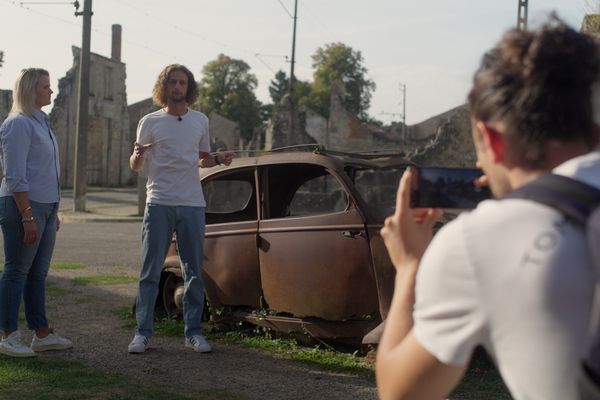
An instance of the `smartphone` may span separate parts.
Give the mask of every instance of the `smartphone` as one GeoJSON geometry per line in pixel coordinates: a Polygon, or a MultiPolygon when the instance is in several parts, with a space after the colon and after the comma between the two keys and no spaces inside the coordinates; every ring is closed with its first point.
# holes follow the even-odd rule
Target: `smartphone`
{"type": "Polygon", "coordinates": [[[475,181],[484,173],[479,169],[458,168],[430,167],[432,168],[423,167],[421,168],[414,168],[416,175],[412,182],[411,195],[411,207],[458,209],[473,209],[481,201],[492,197],[491,191],[486,187],[479,187],[475,185],[475,181]]]}

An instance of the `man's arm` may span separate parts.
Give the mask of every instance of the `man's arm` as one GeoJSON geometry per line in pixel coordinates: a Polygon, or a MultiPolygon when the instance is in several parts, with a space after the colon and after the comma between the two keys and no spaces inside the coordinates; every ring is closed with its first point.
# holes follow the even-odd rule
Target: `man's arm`
{"type": "Polygon", "coordinates": [[[412,173],[408,170],[403,176],[398,189],[396,209],[394,215],[387,218],[381,232],[396,272],[395,288],[391,306],[387,317],[385,330],[378,348],[376,371],[378,388],[381,399],[429,399],[444,398],[459,381],[466,367],[455,367],[444,364],[439,361],[417,341],[412,331],[413,321],[412,313],[415,300],[415,285],[417,272],[420,260],[432,237],[433,224],[441,217],[441,210],[433,209],[409,209],[412,173]]]}
{"type": "Polygon", "coordinates": [[[143,145],[139,143],[135,142],[133,152],[129,160],[130,167],[133,171],[138,172],[143,166],[145,158],[145,153],[153,144],[147,144],[143,145]]]}
{"type": "Polygon", "coordinates": [[[224,165],[229,166],[234,158],[234,153],[230,151],[221,151],[214,154],[209,154],[211,153],[201,151],[199,154],[199,166],[203,168],[208,168],[223,164],[224,165]]]}

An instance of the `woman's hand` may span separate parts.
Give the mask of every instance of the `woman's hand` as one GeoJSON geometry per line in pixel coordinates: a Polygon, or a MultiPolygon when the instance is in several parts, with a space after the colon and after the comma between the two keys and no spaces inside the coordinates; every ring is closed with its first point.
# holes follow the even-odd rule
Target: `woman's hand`
{"type": "Polygon", "coordinates": [[[417,265],[425,251],[431,240],[433,235],[433,227],[435,223],[441,216],[443,211],[439,209],[428,208],[414,209],[410,208],[410,191],[412,180],[414,175],[409,167],[402,176],[398,189],[395,213],[386,219],[383,227],[380,232],[385,244],[392,262],[397,269],[406,264],[417,265]]]}
{"type": "Polygon", "coordinates": [[[23,222],[24,234],[24,244],[27,245],[32,245],[36,242],[38,235],[38,229],[36,224],[34,220],[31,221],[23,222]]]}

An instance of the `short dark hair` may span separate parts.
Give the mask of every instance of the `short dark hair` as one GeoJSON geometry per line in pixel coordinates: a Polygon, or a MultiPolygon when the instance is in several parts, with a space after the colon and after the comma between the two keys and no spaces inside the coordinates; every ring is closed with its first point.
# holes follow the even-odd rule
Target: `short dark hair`
{"type": "Polygon", "coordinates": [[[507,133],[517,139],[521,145],[523,161],[528,167],[539,167],[545,162],[544,145],[548,140],[581,141],[592,147],[594,131],[593,87],[600,73],[600,59],[598,43],[591,36],[578,32],[568,26],[553,13],[547,22],[535,31],[512,30],[507,32],[497,46],[484,55],[479,68],[475,73],[473,85],[468,97],[471,116],[476,120],[486,122],[501,122],[505,124],[507,133]]]}
{"type": "Polygon", "coordinates": [[[172,64],[165,67],[158,76],[153,89],[153,100],[156,105],[164,107],[167,103],[166,86],[171,72],[176,71],[182,71],[187,75],[188,85],[186,96],[186,100],[187,104],[193,104],[198,97],[199,93],[198,87],[193,74],[188,68],[180,64],[172,64]]]}

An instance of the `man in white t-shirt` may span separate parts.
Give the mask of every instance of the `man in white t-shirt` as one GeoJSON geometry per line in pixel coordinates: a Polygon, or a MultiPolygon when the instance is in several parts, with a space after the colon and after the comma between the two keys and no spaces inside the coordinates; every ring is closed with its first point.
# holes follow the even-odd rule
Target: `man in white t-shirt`
{"type": "Polygon", "coordinates": [[[183,302],[185,329],[185,346],[200,352],[210,352],[211,348],[203,336],[200,324],[204,305],[204,286],[201,273],[205,227],[205,202],[201,186],[198,166],[209,167],[221,164],[230,165],[233,157],[233,152],[221,152],[210,155],[209,120],[203,113],[187,108],[197,99],[198,89],[193,75],[184,65],[172,64],[163,69],[156,82],[153,91],[154,102],[164,108],[144,116],[139,122],[136,141],[130,160],[130,167],[137,172],[145,165],[147,169],[147,200],[142,229],[142,264],[136,306],[137,327],[135,335],[128,348],[129,353],[142,353],[146,351],[152,334],[154,309],[163,264],[174,232],[176,233],[184,280],[183,302]]]}
{"type": "MultiPolygon", "coordinates": [[[[409,170],[399,184],[396,213],[387,219],[381,232],[396,270],[395,292],[377,357],[377,381],[381,399],[433,399],[446,397],[462,378],[475,346],[482,345],[494,360],[514,399],[568,400],[577,398],[576,379],[588,331],[596,278],[583,230],[554,209],[525,199],[486,200],[471,212],[462,214],[446,226],[432,239],[432,227],[441,209],[409,209],[412,174],[409,170]]],[[[475,76],[469,99],[474,141],[479,165],[486,174],[481,184],[488,184],[498,198],[549,171],[568,176],[600,188],[600,154],[593,151],[599,140],[598,119],[594,119],[592,88],[597,82],[600,63],[598,47],[593,39],[568,27],[554,16],[536,31],[508,31],[498,45],[485,55],[475,76]]]]}

